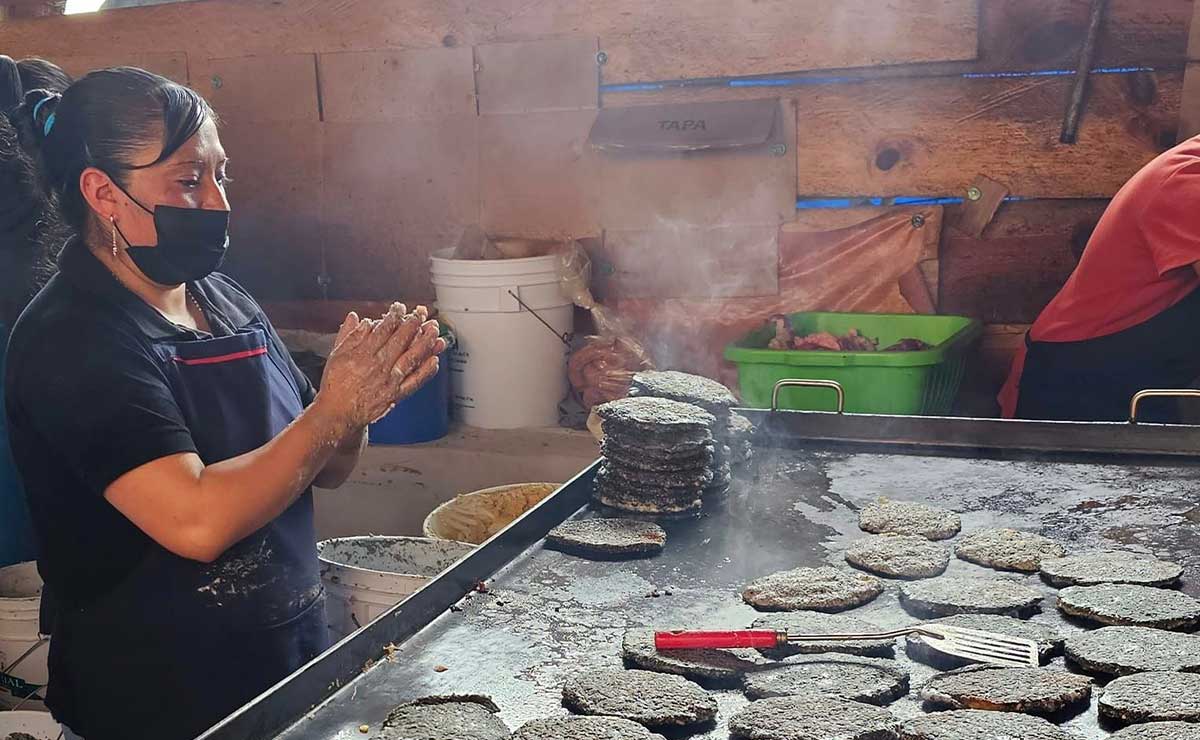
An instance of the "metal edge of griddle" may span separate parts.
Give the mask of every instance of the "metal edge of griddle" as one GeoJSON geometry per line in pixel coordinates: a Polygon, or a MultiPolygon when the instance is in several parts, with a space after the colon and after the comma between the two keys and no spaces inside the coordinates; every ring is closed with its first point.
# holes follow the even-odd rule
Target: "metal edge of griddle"
{"type": "Polygon", "coordinates": [[[1055,459],[1102,460],[1119,458],[1166,459],[1176,464],[1183,462],[1200,462],[1200,427],[1192,426],[1118,422],[1070,422],[952,417],[917,417],[801,411],[771,411],[760,409],[737,409],[757,424],[754,443],[765,446],[793,447],[800,445],[840,447],[868,446],[875,450],[960,456],[1016,456],[1027,455],[1055,459]]]}
{"type": "Polygon", "coordinates": [[[196,740],[259,740],[276,736],[293,725],[363,673],[366,665],[381,658],[389,645],[400,645],[423,629],[460,600],[480,582],[489,578],[587,503],[597,462],[589,466],[536,506],[428,583],[407,599],[384,613],[364,627],[348,636],[204,733],[196,740]]]}

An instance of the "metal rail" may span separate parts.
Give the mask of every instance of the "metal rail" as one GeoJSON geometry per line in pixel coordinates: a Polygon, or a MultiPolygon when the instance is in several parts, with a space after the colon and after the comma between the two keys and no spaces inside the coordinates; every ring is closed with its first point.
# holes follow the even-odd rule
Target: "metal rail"
{"type": "Polygon", "coordinates": [[[932,454],[977,455],[1040,455],[1055,458],[1137,457],[1184,460],[1200,463],[1200,427],[1122,422],[1069,422],[943,417],[919,417],[754,409],[738,409],[760,427],[757,439],[768,445],[792,448],[806,445],[867,446],[891,450],[914,450],[932,454]]]}

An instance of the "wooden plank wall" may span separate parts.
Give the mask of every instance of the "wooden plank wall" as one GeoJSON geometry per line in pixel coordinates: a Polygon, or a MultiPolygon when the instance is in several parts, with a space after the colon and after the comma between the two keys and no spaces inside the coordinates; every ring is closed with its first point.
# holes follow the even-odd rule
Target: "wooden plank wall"
{"type": "MultiPolygon", "coordinates": [[[[579,0],[204,0],[89,15],[0,22],[0,53],[46,56],[75,71],[114,64],[139,64],[190,84],[210,98],[224,119],[225,142],[233,158],[236,250],[231,268],[265,300],[428,298],[427,254],[451,244],[465,225],[478,222],[493,232],[549,236],[614,234],[608,251],[662,250],[666,261],[696,259],[743,271],[750,293],[768,292],[777,280],[776,250],[756,234],[794,216],[779,209],[793,197],[961,196],[977,176],[991,177],[1023,201],[1005,205],[979,237],[959,229],[957,207],[948,208],[933,280],[940,310],[976,316],[990,325],[968,407],[984,412],[1020,335],[1069,274],[1108,197],[1138,168],[1183,135],[1200,130],[1200,82],[1188,51],[1192,0],[1111,0],[1095,66],[1119,70],[1095,76],[1077,145],[1058,144],[1058,133],[1072,77],[1031,72],[1074,69],[1091,0],[676,0],[618,0],[600,5],[579,0]],[[795,144],[785,170],[756,163],[707,166],[727,184],[721,209],[693,170],[668,162],[619,167],[587,147],[587,133],[600,107],[757,98],[784,97],[795,144]],[[734,231],[727,243],[750,243],[741,262],[720,254],[722,240],[655,235],[665,212],[676,229],[698,225],[734,231]],[[720,81],[751,74],[787,78],[786,85],[733,87],[720,81]]],[[[628,295],[676,297],[696,295],[695,281],[641,277],[623,288],[628,295]]]]}

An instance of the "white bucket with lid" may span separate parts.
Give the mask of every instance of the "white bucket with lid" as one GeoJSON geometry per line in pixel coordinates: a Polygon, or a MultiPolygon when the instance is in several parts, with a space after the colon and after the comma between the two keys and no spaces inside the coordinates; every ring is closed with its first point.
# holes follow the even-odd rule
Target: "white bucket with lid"
{"type": "Polygon", "coordinates": [[[435,253],[431,260],[431,278],[436,291],[438,310],[456,332],[457,344],[449,353],[453,408],[465,424],[481,428],[502,429],[558,426],[559,404],[568,392],[566,369],[567,348],[560,337],[573,332],[573,303],[560,291],[557,256],[493,260],[451,260],[452,248],[435,253]]]}
{"type": "Polygon", "coordinates": [[[372,621],[381,614],[414,593],[430,580],[474,550],[474,546],[458,542],[425,538],[372,535],[331,539],[317,544],[321,574],[327,597],[326,606],[330,629],[339,637],[347,635],[372,621]]]}
{"type": "Polygon", "coordinates": [[[24,700],[30,689],[36,689],[38,696],[44,695],[44,688],[48,680],[48,643],[39,644],[39,617],[42,582],[33,561],[0,568],[0,707],[11,708],[20,705],[22,709],[44,709],[40,701],[24,700]]]}

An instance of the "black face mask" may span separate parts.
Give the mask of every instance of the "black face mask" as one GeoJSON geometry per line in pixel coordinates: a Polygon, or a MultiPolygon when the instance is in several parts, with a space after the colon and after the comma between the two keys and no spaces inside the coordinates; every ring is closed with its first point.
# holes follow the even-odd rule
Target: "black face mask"
{"type": "MultiPolygon", "coordinates": [[[[136,204],[145,211],[152,214],[157,234],[157,246],[137,246],[130,244],[126,250],[131,260],[149,279],[162,285],[177,285],[202,278],[219,268],[224,258],[228,245],[229,211],[156,205],[152,211],[125,193],[136,204]]],[[[129,244],[123,233],[117,228],[123,239],[129,244]]]]}

